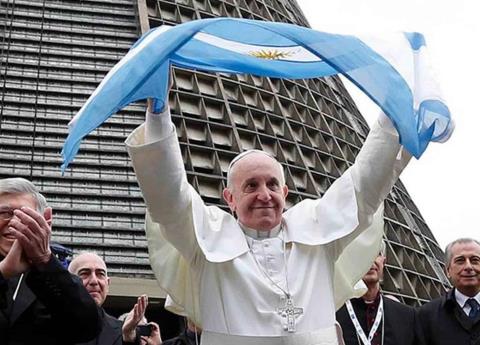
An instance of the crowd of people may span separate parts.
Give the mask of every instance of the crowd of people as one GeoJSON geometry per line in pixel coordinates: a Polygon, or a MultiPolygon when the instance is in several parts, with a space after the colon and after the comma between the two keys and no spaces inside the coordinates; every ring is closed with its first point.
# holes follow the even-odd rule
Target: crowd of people
{"type": "MultiPolygon", "coordinates": [[[[110,281],[106,264],[100,256],[91,252],[84,252],[75,256],[66,269],[51,252],[49,245],[51,233],[52,211],[47,205],[45,199],[30,181],[19,178],[0,179],[0,344],[79,344],[98,345],[143,344],[186,345],[200,344],[202,329],[191,320],[187,318],[184,331],[175,338],[162,341],[158,324],[146,320],[144,315],[148,304],[148,296],[140,296],[130,312],[125,315],[122,321],[108,314],[102,307],[108,295],[110,281]],[[146,325],[147,333],[141,332],[142,325],[146,325]]],[[[428,345],[478,344],[480,339],[480,244],[476,239],[462,238],[451,242],[446,249],[446,272],[454,287],[444,295],[416,309],[401,303],[395,297],[382,294],[380,284],[386,259],[384,241],[369,270],[362,279],[368,289],[363,296],[349,300],[336,313],[336,320],[340,326],[338,344],[405,345],[413,344],[428,345]]],[[[277,337],[276,344],[284,344],[277,337]]],[[[321,292],[323,288],[317,286],[317,291],[321,292]]]]}
{"type": "MultiPolygon", "coordinates": [[[[151,265],[160,287],[168,293],[165,307],[187,318],[185,330],[176,339],[164,340],[163,344],[252,345],[422,344],[427,345],[480,344],[480,243],[473,239],[457,239],[446,248],[446,271],[454,287],[445,295],[415,310],[381,293],[380,284],[386,259],[382,238],[383,233],[382,210],[383,201],[410,158],[410,154],[401,147],[395,128],[383,113],[372,129],[354,164],[318,200],[305,200],[284,211],[288,191],[282,167],[273,157],[263,151],[249,150],[235,157],[228,167],[227,184],[223,196],[232,213],[213,206],[207,206],[187,180],[176,132],[167,108],[157,115],[149,102],[146,121],[128,137],[127,146],[147,207],[145,231],[149,245],[151,265]],[[356,289],[363,274],[364,289],[356,289]]],[[[108,314],[102,306],[109,292],[108,269],[101,257],[92,252],[78,253],[66,269],[50,250],[53,214],[45,199],[31,182],[21,178],[0,179],[0,344],[162,344],[159,325],[144,318],[148,297],[141,296],[122,322],[108,314]]]]}

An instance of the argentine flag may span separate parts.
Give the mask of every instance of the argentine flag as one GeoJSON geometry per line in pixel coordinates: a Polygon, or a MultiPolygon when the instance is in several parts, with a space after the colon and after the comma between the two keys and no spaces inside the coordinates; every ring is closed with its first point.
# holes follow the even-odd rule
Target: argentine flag
{"type": "Polygon", "coordinates": [[[230,18],[217,18],[193,21],[173,27],[163,26],[150,30],[135,43],[125,57],[114,66],[70,123],[70,130],[62,151],[63,161],[62,172],[73,159],[79,148],[81,140],[115,113],[132,102],[148,98],[155,98],[155,110],[160,110],[168,100],[169,65],[214,72],[245,73],[268,77],[298,79],[329,76],[340,73],[354,83],[377,104],[392,121],[400,136],[400,143],[415,157],[420,157],[430,141],[445,141],[450,135],[454,127],[450,114],[432,74],[426,55],[424,37],[418,33],[400,33],[375,37],[341,35],[322,32],[290,24],[230,18]]]}

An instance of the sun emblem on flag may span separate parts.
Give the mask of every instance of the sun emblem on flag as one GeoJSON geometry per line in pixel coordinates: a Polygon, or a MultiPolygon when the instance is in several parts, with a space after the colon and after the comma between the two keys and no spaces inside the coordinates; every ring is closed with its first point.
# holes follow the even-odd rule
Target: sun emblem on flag
{"type": "Polygon", "coordinates": [[[248,54],[255,57],[263,59],[272,60],[277,60],[286,58],[291,56],[295,54],[297,52],[293,51],[281,51],[274,49],[261,49],[263,50],[255,51],[250,51],[248,54]]]}

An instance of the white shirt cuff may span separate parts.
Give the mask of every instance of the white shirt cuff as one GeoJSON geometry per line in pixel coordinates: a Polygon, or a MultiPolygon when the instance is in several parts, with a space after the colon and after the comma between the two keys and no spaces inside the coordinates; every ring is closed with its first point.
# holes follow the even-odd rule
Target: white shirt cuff
{"type": "Polygon", "coordinates": [[[170,110],[168,106],[164,111],[160,113],[152,113],[147,110],[146,116],[145,127],[145,139],[146,143],[149,143],[163,139],[171,134],[175,127],[171,119],[170,110]]]}

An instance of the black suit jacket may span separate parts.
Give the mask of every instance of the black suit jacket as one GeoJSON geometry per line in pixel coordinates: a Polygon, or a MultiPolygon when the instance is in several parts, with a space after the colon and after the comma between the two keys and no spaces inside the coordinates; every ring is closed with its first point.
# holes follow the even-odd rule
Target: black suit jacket
{"type": "Polygon", "coordinates": [[[162,342],[162,345],[193,345],[200,344],[201,342],[201,334],[193,332],[186,328],[181,334],[176,337],[166,340],[162,342]]]}
{"type": "Polygon", "coordinates": [[[79,344],[77,345],[122,345],[122,321],[119,320],[113,317],[108,314],[102,309],[102,317],[103,321],[102,330],[98,337],[90,341],[79,344]]]}
{"type": "Polygon", "coordinates": [[[418,309],[418,317],[420,332],[426,345],[480,345],[480,317],[473,321],[466,315],[456,301],[454,294],[454,289],[452,289],[446,295],[431,301],[418,309]]]}
{"type": "Polygon", "coordinates": [[[101,330],[101,321],[97,306],[77,277],[72,276],[60,263],[53,255],[51,259],[41,271],[35,268],[24,274],[20,283],[15,301],[11,298],[21,276],[6,280],[4,284],[0,284],[0,344],[5,345],[41,345],[72,344],[76,342],[89,340],[95,337],[101,330]]]}
{"type": "MultiPolygon", "coordinates": [[[[383,297],[384,305],[384,345],[412,345],[417,344],[415,332],[415,310],[411,307],[395,301],[389,298],[383,297]]],[[[336,312],[336,318],[342,328],[344,340],[346,345],[361,345],[364,343],[358,341],[356,331],[348,313],[346,306],[344,306],[336,312]]],[[[355,299],[351,302],[355,309],[361,307],[365,304],[362,299],[355,299]]],[[[380,324],[379,329],[382,330],[382,324],[380,324]]],[[[361,325],[363,320],[360,320],[361,325]]]]}

